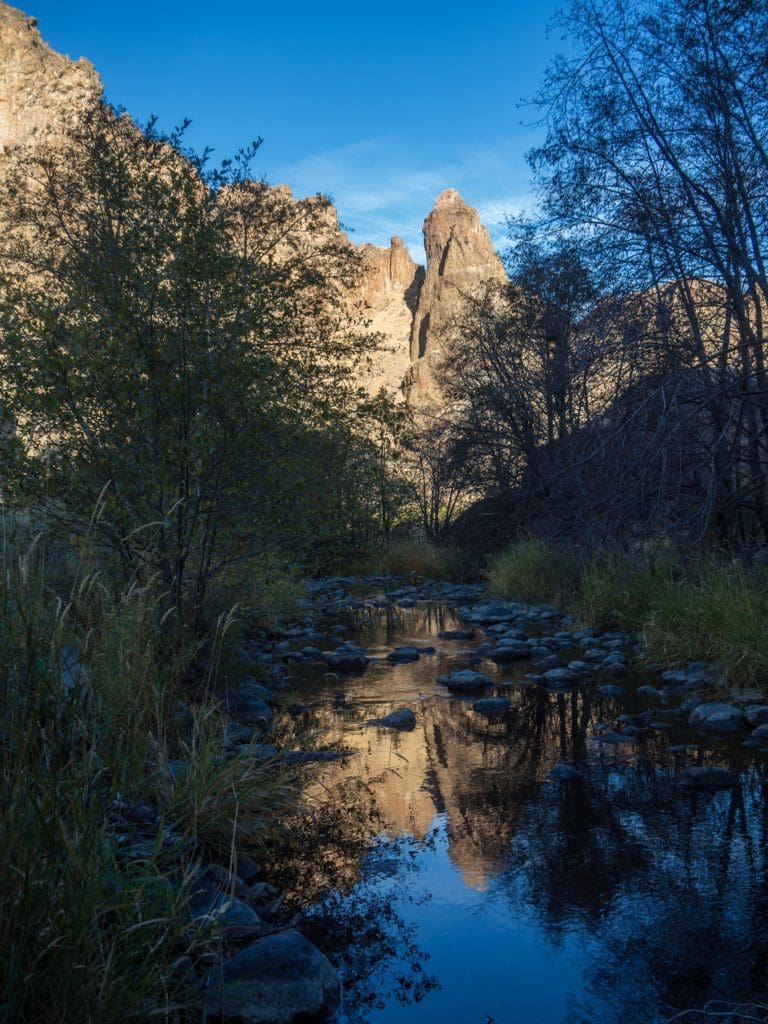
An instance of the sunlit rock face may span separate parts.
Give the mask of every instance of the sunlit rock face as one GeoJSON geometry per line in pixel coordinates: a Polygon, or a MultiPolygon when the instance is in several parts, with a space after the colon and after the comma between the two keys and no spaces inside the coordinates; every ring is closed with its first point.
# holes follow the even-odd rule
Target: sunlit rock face
{"type": "MultiPolygon", "coordinates": [[[[434,371],[441,358],[444,334],[461,308],[463,296],[485,281],[504,279],[504,269],[477,211],[466,204],[453,188],[442,192],[423,226],[428,267],[418,266],[399,237],[393,238],[388,248],[365,244],[357,248],[339,227],[337,212],[331,204],[314,199],[294,199],[287,185],[274,187],[276,202],[297,204],[294,237],[288,240],[288,248],[316,246],[333,243],[356,247],[362,258],[359,278],[349,295],[349,310],[362,330],[377,337],[380,345],[358,368],[359,384],[372,395],[382,388],[399,398],[407,398],[415,410],[440,404],[441,400],[434,371]]],[[[74,60],[53,50],[44,42],[35,20],[0,0],[0,175],[6,158],[19,146],[55,146],[68,127],[103,98],[103,88],[97,70],[84,57],[74,60]]]]}
{"type": "Polygon", "coordinates": [[[389,249],[366,244],[361,247],[364,270],[359,289],[368,331],[381,336],[381,344],[366,372],[366,383],[371,393],[383,388],[392,393],[401,393],[402,383],[410,367],[409,338],[424,278],[424,269],[414,261],[400,238],[393,236],[389,249]]]}
{"type": "Polygon", "coordinates": [[[83,58],[75,61],[54,51],[43,41],[35,19],[26,17],[22,11],[0,2],[0,156],[6,155],[16,146],[31,144],[50,144],[66,125],[74,120],[86,109],[99,101],[103,92],[102,83],[93,65],[83,58]]]}
{"type": "Polygon", "coordinates": [[[446,335],[461,310],[465,297],[488,281],[505,281],[506,274],[487,230],[481,222],[477,210],[466,204],[456,189],[446,189],[438,198],[434,208],[425,221],[423,230],[427,260],[426,275],[411,329],[410,342],[411,365],[406,384],[410,400],[416,409],[440,403],[439,389],[435,379],[435,371],[441,359],[446,335]]]}

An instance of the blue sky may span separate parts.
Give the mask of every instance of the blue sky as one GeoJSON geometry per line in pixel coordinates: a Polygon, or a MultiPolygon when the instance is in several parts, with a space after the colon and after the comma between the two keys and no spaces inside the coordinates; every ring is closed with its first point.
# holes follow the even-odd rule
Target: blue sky
{"type": "Polygon", "coordinates": [[[43,37],[58,51],[90,59],[102,75],[108,98],[140,119],[157,113],[164,128],[191,117],[190,142],[199,148],[209,144],[222,159],[256,137],[265,139],[253,169],[273,184],[287,182],[298,196],[323,191],[335,200],[341,220],[356,241],[387,244],[392,233],[402,235],[415,257],[422,258],[421,225],[440,190],[454,186],[479,210],[498,245],[504,245],[504,215],[531,206],[525,151],[540,137],[531,108],[518,108],[519,99],[531,96],[549,59],[561,46],[556,33],[547,38],[547,25],[558,4],[556,0],[467,3],[453,7],[431,1],[305,3],[191,0],[111,0],[25,0],[25,13],[38,17],[43,37]]]}

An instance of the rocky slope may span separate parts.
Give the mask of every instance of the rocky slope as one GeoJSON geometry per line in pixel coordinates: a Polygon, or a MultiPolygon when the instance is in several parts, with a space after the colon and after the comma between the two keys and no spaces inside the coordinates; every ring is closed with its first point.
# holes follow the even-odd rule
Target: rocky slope
{"type": "MultiPolygon", "coordinates": [[[[365,321],[367,330],[380,336],[380,348],[360,371],[362,383],[372,395],[382,388],[405,396],[416,409],[441,404],[434,370],[440,356],[444,334],[461,306],[462,294],[486,280],[503,278],[504,270],[476,210],[465,204],[458,192],[450,188],[441,194],[423,226],[428,267],[418,266],[400,239],[394,237],[389,248],[361,245],[363,273],[349,303],[365,321]]],[[[34,19],[0,0],[0,166],[16,146],[53,145],[67,124],[102,98],[103,87],[96,69],[84,58],[73,60],[52,50],[45,42],[34,19]]],[[[293,200],[307,208],[306,231],[317,235],[318,245],[331,236],[352,246],[339,227],[335,209],[315,207],[310,200],[293,200]]],[[[291,196],[288,186],[277,186],[280,197],[291,196]]]]}

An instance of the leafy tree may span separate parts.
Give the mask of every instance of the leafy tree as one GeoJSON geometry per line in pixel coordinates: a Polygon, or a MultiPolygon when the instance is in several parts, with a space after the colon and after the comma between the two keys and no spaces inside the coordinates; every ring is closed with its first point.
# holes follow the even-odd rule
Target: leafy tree
{"type": "Polygon", "coordinates": [[[358,272],[356,255],[329,227],[326,203],[320,197],[298,203],[248,176],[255,145],[215,171],[183,145],[184,127],[165,137],[151,123],[142,131],[126,116],[104,105],[91,112],[58,149],[22,153],[0,186],[3,238],[0,250],[0,343],[2,403],[15,417],[15,461],[6,463],[5,500],[31,505],[47,520],[78,536],[88,531],[119,560],[126,577],[159,577],[174,607],[198,609],[212,580],[247,572],[247,560],[266,547],[292,543],[308,501],[299,482],[307,468],[306,452],[351,429],[358,396],[351,377],[365,342],[353,328],[346,291],[358,272]]]}

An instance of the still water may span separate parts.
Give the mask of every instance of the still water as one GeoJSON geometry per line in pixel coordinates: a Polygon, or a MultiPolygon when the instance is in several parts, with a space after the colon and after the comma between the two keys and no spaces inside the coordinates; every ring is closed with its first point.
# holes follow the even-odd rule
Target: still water
{"type": "Polygon", "coordinates": [[[615,1024],[658,1024],[683,1009],[715,999],[739,1001],[764,997],[768,991],[768,759],[764,753],[688,731],[686,718],[658,699],[634,695],[634,688],[649,678],[621,680],[631,693],[620,701],[600,698],[591,690],[557,694],[523,684],[531,663],[499,667],[482,663],[512,707],[491,721],[435,683],[437,676],[468,665],[477,641],[441,641],[436,634],[459,624],[445,607],[419,605],[411,610],[376,610],[361,617],[346,634],[376,656],[404,644],[433,644],[438,652],[406,666],[374,661],[364,674],[334,681],[297,670],[297,695],[310,708],[294,725],[302,739],[352,752],[346,760],[325,766],[310,791],[311,811],[282,854],[282,880],[294,905],[308,915],[303,926],[341,969],[345,990],[342,1024],[615,1024]],[[722,764],[739,772],[740,786],[721,792],[684,792],[675,779],[690,764],[722,764]],[[601,744],[598,730],[620,716],[654,707],[654,728],[627,743],[601,744]],[[401,733],[364,724],[404,705],[416,711],[414,731],[401,733]],[[548,772],[563,760],[584,770],[582,781],[551,782],[548,772]],[[699,749],[674,754],[671,744],[696,743],[699,749]]]}

